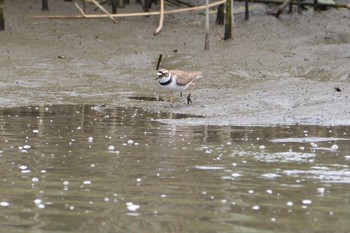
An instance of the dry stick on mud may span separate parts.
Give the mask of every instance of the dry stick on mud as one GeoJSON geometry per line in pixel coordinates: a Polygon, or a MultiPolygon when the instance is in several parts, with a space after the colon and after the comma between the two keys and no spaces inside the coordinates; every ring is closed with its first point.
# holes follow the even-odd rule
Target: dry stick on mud
{"type": "MultiPolygon", "coordinates": [[[[75,3],[76,6],[82,14],[80,15],[66,16],[68,15],[38,16],[33,16],[33,18],[44,19],[42,18],[49,19],[79,19],[90,18],[88,19],[97,18],[105,18],[109,16],[102,14],[85,14],[83,9],[79,7],[78,3],[75,3]]],[[[158,15],[161,13],[158,11],[156,12],[139,12],[131,13],[113,14],[109,14],[113,17],[124,17],[145,16],[158,15]]],[[[188,8],[165,11],[164,10],[164,14],[173,14],[187,12],[192,12],[205,9],[207,7],[204,5],[201,6],[188,8]]],[[[330,7],[339,8],[346,8],[350,9],[350,4],[323,4],[319,3],[318,6],[330,7]]],[[[264,0],[249,0],[250,3],[261,3],[280,4],[283,2],[278,1],[264,0]]],[[[224,4],[227,0],[223,0],[209,4],[209,7],[212,7],[224,4]]],[[[313,3],[304,2],[300,2],[300,6],[312,6],[313,3]]],[[[246,0],[236,0],[237,2],[241,2],[246,0]]]]}
{"type": "Polygon", "coordinates": [[[115,23],[117,23],[117,22],[106,9],[97,2],[94,0],[90,0],[102,11],[115,23]]]}
{"type": "Polygon", "coordinates": [[[224,40],[228,40],[232,38],[232,30],[234,22],[233,13],[233,0],[226,0],[226,18],[225,25],[224,40]]]}
{"type": "MultiPolygon", "coordinates": [[[[34,16],[34,18],[38,18],[57,19],[69,19],[96,18],[105,18],[109,16],[102,14],[85,14],[83,9],[76,3],[75,4],[77,8],[78,8],[82,15],[66,16],[59,15],[53,16],[34,16]]],[[[139,12],[131,13],[113,14],[109,14],[113,17],[124,17],[145,16],[158,15],[161,13],[158,11],[154,12],[139,12]]],[[[192,12],[205,9],[207,5],[203,5],[201,6],[188,8],[171,10],[167,11],[164,11],[164,14],[173,14],[187,12],[192,12]]],[[[209,7],[212,7],[220,5],[225,3],[226,1],[227,0],[223,0],[209,4],[209,7]]]]}
{"type": "Polygon", "coordinates": [[[158,60],[156,67],[156,71],[157,70],[159,69],[162,57],[162,54],[160,54],[158,60]]]}
{"type": "MultiPolygon", "coordinates": [[[[83,12],[86,13],[86,0],[81,1],[83,2],[83,12]]],[[[77,3],[74,4],[77,5],[77,3]]]]}
{"type": "Polygon", "coordinates": [[[276,16],[274,17],[279,17],[280,15],[283,11],[293,0],[285,0],[282,5],[280,5],[275,13],[271,13],[269,14],[276,16]]]}
{"type": "Polygon", "coordinates": [[[42,9],[43,11],[47,11],[49,9],[48,6],[48,0],[42,0],[42,9]]]}
{"type": "MultiPolygon", "coordinates": [[[[327,7],[342,8],[346,8],[350,9],[350,4],[332,3],[322,3],[318,2],[318,7],[322,6],[323,7],[327,7]]],[[[280,5],[285,3],[277,0],[248,0],[249,3],[256,3],[273,4],[280,5]]],[[[316,4],[313,2],[300,2],[300,3],[292,1],[291,4],[296,5],[300,4],[302,6],[313,6],[316,4]]],[[[243,2],[247,0],[245,0],[235,0],[238,2],[243,2]]]]}
{"type": "Polygon", "coordinates": [[[217,12],[216,23],[219,25],[224,25],[224,21],[225,17],[224,10],[225,5],[223,4],[222,4],[218,6],[217,12]]]}
{"type": "Polygon", "coordinates": [[[0,30],[4,30],[5,29],[5,25],[4,12],[3,4],[4,0],[0,0],[0,30]]]}
{"type": "Polygon", "coordinates": [[[158,28],[155,30],[154,35],[157,35],[161,30],[163,26],[164,16],[164,0],[160,0],[160,19],[158,28]]]}
{"type": "Polygon", "coordinates": [[[248,0],[245,0],[245,18],[246,20],[249,19],[249,4],[248,0]]]}
{"type": "Polygon", "coordinates": [[[209,0],[206,0],[206,14],[205,29],[205,45],[204,47],[207,51],[209,48],[209,0]]]}

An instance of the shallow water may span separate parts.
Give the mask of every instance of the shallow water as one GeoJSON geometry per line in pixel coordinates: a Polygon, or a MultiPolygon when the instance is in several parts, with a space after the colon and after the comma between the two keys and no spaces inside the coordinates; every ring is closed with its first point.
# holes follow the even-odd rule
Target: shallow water
{"type": "Polygon", "coordinates": [[[267,127],[178,126],[161,123],[157,120],[164,118],[183,118],[192,116],[149,112],[133,108],[103,108],[79,105],[58,105],[56,106],[27,107],[0,109],[0,170],[1,174],[0,195],[0,225],[3,232],[349,232],[350,205],[349,201],[350,187],[350,144],[349,127],[319,127],[315,126],[267,127]]]}

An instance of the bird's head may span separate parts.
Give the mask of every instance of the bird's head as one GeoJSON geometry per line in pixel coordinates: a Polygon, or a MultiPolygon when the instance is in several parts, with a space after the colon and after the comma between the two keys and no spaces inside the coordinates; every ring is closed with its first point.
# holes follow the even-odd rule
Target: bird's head
{"type": "Polygon", "coordinates": [[[155,80],[165,77],[168,77],[169,75],[169,71],[165,69],[161,69],[157,71],[157,78],[155,80]]]}

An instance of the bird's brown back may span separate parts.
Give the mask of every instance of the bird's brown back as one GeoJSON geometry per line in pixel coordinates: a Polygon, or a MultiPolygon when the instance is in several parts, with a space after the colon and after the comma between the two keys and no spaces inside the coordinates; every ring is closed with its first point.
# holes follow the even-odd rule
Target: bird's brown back
{"type": "Polygon", "coordinates": [[[184,71],[180,70],[170,70],[169,72],[171,73],[172,77],[175,77],[176,75],[177,84],[181,86],[187,85],[189,83],[195,79],[201,76],[202,72],[199,71],[189,72],[184,71]]]}

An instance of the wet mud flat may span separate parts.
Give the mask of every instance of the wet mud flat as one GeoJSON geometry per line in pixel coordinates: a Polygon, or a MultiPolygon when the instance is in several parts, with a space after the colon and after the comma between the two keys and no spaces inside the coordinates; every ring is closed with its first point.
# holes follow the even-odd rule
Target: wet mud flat
{"type": "Polygon", "coordinates": [[[145,111],[139,108],[116,108],[112,109],[90,105],[48,105],[42,106],[0,108],[0,150],[1,182],[0,189],[1,229],[10,232],[45,231],[50,232],[106,232],[110,231],[127,232],[230,232],[347,232],[350,228],[348,221],[350,207],[348,199],[350,168],[349,127],[291,126],[269,127],[197,126],[179,126],[161,123],[161,119],[182,119],[194,116],[145,111]]]}
{"type": "MultiPolygon", "coordinates": [[[[303,11],[303,14],[282,14],[279,19],[267,14],[269,8],[260,4],[252,6],[250,20],[245,20],[241,5],[236,5],[234,39],[230,41],[222,41],[223,27],[215,25],[215,14],[211,15],[210,50],[204,51],[204,15],[197,13],[172,15],[166,16],[163,30],[157,37],[152,34],[158,23],[158,17],[141,17],[120,19],[119,24],[114,24],[107,19],[85,20],[57,20],[33,19],[34,15],[73,15],[78,13],[73,3],[51,0],[49,11],[41,12],[41,1],[15,1],[5,2],[6,30],[0,34],[0,51],[3,55],[1,65],[1,91],[0,102],[2,106],[25,106],[53,104],[99,104],[106,103],[111,106],[135,106],[147,109],[206,116],[199,124],[242,125],[291,125],[295,124],[324,125],[349,125],[349,76],[350,40],[348,11],[332,9],[323,12],[303,11]],[[162,92],[154,79],[156,62],[159,54],[163,54],[161,68],[191,70],[202,70],[204,78],[197,81],[197,87],[192,96],[194,105],[186,105],[185,100],[178,98],[172,109],[167,102],[140,101],[129,96],[138,96],[151,99],[159,95],[166,100],[166,93],[162,92]]],[[[119,12],[141,11],[140,5],[133,3],[119,12]]],[[[88,10],[92,12],[94,7],[88,4],[88,10]]],[[[178,123],[197,123],[184,120],[178,123]]]]}

